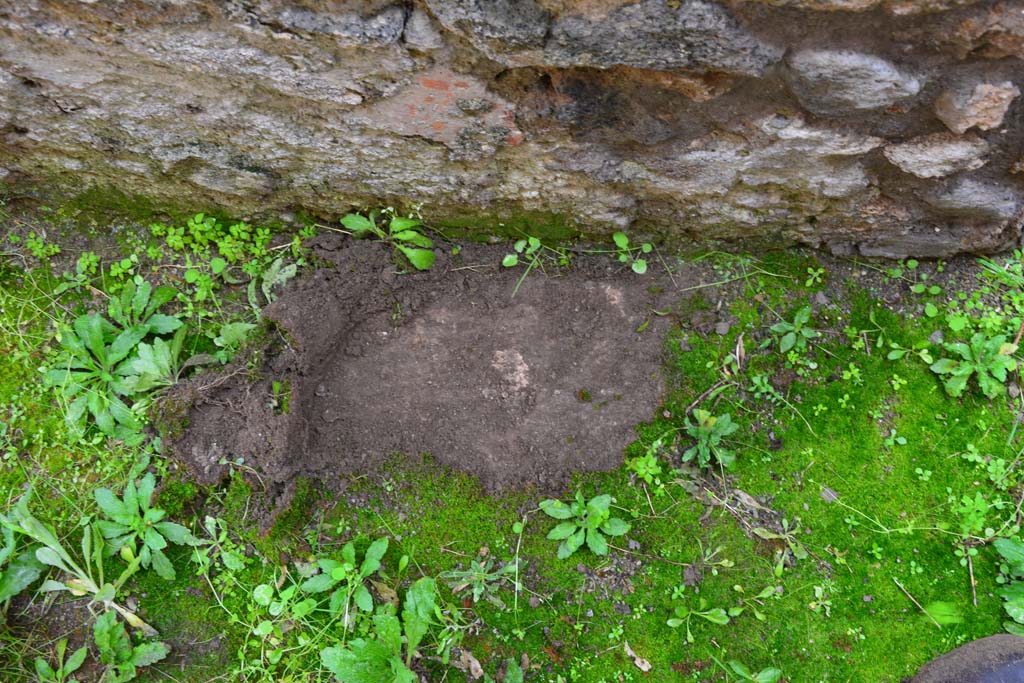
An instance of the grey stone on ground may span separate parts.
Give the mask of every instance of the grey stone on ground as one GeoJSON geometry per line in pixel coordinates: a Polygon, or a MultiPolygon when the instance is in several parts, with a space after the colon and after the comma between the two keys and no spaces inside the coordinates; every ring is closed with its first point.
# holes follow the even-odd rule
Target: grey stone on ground
{"type": "Polygon", "coordinates": [[[998,251],[1019,244],[1021,222],[1006,219],[1021,206],[1024,130],[1019,92],[1024,66],[1024,21],[1019,0],[413,0],[232,0],[225,2],[143,0],[83,4],[81,0],[0,1],[0,188],[11,196],[78,194],[83,188],[144,196],[151,205],[214,210],[260,222],[293,216],[297,208],[325,218],[376,205],[418,205],[434,221],[480,219],[477,229],[524,216],[607,240],[614,230],[638,231],[671,243],[722,242],[747,249],[803,242],[845,255],[934,257],[998,251]],[[939,117],[951,131],[977,131],[968,137],[941,136],[939,117]],[[968,181],[946,177],[975,171],[968,181]]]}
{"type": "Polygon", "coordinates": [[[902,71],[894,64],[877,56],[846,50],[803,50],[789,57],[790,80],[794,93],[805,107],[818,114],[840,115],[885,107],[917,94],[921,88],[921,82],[915,77],[902,71]]]}
{"type": "Polygon", "coordinates": [[[934,660],[923,667],[911,683],[1019,683],[1024,680],[1024,638],[1008,634],[997,634],[968,643],[934,660]]]}
{"type": "Polygon", "coordinates": [[[902,143],[887,145],[883,151],[884,157],[903,171],[921,178],[931,178],[947,176],[955,172],[978,169],[986,163],[983,157],[990,147],[983,139],[972,135],[962,137],[946,133],[939,133],[931,135],[918,137],[902,143]]]}
{"type": "Polygon", "coordinates": [[[964,177],[943,193],[925,199],[930,205],[951,216],[969,216],[988,220],[1005,221],[1014,218],[1024,202],[1024,197],[1020,191],[1012,187],[995,185],[964,177]]]}
{"type": "Polygon", "coordinates": [[[949,129],[957,133],[963,133],[974,126],[982,130],[989,130],[1000,126],[1013,100],[1020,95],[1020,90],[1010,81],[999,83],[978,83],[973,88],[948,90],[939,96],[935,104],[935,113],[945,123],[949,129]]]}
{"type": "Polygon", "coordinates": [[[618,65],[664,70],[680,69],[713,70],[757,76],[782,57],[782,49],[759,40],[741,26],[724,7],[699,0],[686,0],[674,6],[661,0],[643,0],[617,9],[606,17],[596,19],[580,14],[563,15],[554,24],[545,49],[545,58],[559,66],[592,66],[603,67],[618,65]]]}

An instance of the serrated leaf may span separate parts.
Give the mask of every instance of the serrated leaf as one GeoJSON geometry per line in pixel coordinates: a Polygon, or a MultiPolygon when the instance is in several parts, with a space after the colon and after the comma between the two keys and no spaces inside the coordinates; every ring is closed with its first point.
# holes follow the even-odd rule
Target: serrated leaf
{"type": "Polygon", "coordinates": [[[586,531],[586,542],[589,549],[595,554],[601,556],[607,555],[609,548],[606,540],[600,532],[594,529],[590,529],[586,531]]]}
{"type": "Polygon", "coordinates": [[[38,579],[45,567],[37,558],[33,550],[27,550],[19,555],[4,568],[0,577],[0,605],[21,592],[38,579]]]}
{"type": "Polygon", "coordinates": [[[353,595],[354,601],[358,608],[365,612],[372,612],[373,608],[373,603],[372,596],[364,585],[360,584],[356,589],[353,595]]]}
{"type": "Polygon", "coordinates": [[[170,648],[166,643],[160,642],[146,642],[134,647],[132,653],[131,663],[138,667],[145,667],[162,660],[169,654],[170,648]]]}
{"type": "Polygon", "coordinates": [[[380,538],[371,543],[366,552],[360,569],[360,573],[363,577],[367,577],[378,571],[381,565],[381,561],[388,548],[389,543],[387,538],[380,538]]]}
{"type": "Polygon", "coordinates": [[[151,548],[151,564],[153,568],[160,577],[168,581],[173,581],[177,577],[173,566],[164,553],[159,549],[151,548]]]}
{"type": "Polygon", "coordinates": [[[563,541],[559,546],[557,554],[558,559],[564,559],[575,553],[583,544],[585,540],[585,530],[580,528],[573,534],[563,541]]]}

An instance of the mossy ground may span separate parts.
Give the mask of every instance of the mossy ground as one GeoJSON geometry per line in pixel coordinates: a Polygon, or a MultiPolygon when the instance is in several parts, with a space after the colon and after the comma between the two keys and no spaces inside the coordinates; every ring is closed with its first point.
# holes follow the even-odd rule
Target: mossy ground
{"type": "MultiPolygon", "coordinates": [[[[999,491],[980,467],[960,457],[972,445],[981,453],[1015,462],[1020,446],[1011,401],[986,399],[975,389],[962,399],[950,399],[924,361],[885,358],[890,341],[910,348],[942,325],[922,313],[925,300],[910,293],[907,277],[876,278],[871,265],[830,262],[816,282],[807,271],[823,267],[812,254],[778,253],[761,258],[709,255],[715,278],[670,311],[677,324],[665,341],[665,372],[669,389],[658,418],[637,427],[638,438],[625,457],[641,456],[660,435],[681,429],[693,400],[718,386],[700,405],[715,414],[729,413],[740,428],[728,441],[738,456],[734,470],[693,479],[692,470],[672,471],[689,440],[661,452],[662,482],[644,484],[628,469],[579,477],[572,489],[615,496],[615,512],[633,526],[606,558],[582,549],[566,561],[555,558],[556,543],[544,538],[555,523],[537,509],[540,498],[531,490],[488,496],[468,474],[441,470],[427,457],[395,460],[385,471],[350,481],[343,497],[324,496],[313,482],[299,483],[291,506],[262,531],[253,516],[259,482],[240,468],[227,485],[207,491],[194,486],[147,445],[163,483],[158,505],[197,530],[207,515],[224,520],[232,546],[249,558],[243,568],[198,577],[187,550],[171,553],[179,576],[170,584],[151,572],[140,574],[129,587],[143,614],[177,650],[174,659],[142,672],[141,680],[207,681],[232,676],[240,659],[258,658],[262,643],[249,632],[265,615],[252,601],[254,586],[278,581],[309,558],[336,555],[342,543],[353,538],[361,551],[378,536],[391,539],[379,581],[397,590],[419,575],[436,576],[484,554],[502,561],[520,560],[523,591],[501,590],[504,610],[483,601],[475,605],[441,588],[446,602],[463,608],[464,645],[492,676],[508,658],[529,660],[526,681],[732,681],[720,663],[737,659],[756,669],[778,666],[788,681],[897,681],[913,675],[922,663],[969,640],[1001,631],[1004,614],[996,590],[997,563],[992,550],[983,546],[968,571],[956,556],[960,498],[981,493],[988,501],[1016,499],[1017,491],[999,491]],[[808,557],[779,565],[786,541],[761,539],[751,530],[765,522],[733,504],[738,490],[785,518],[808,557]],[[814,307],[811,324],[821,335],[789,362],[768,328],[806,304],[814,307]],[[676,605],[698,606],[746,609],[725,626],[692,617],[689,630],[666,626],[676,605]],[[952,603],[963,619],[937,627],[915,603],[952,603]],[[773,402],[750,388],[753,376],[764,375],[785,399],[773,402]],[[694,481],[709,483],[725,504],[714,505],[691,494],[694,481]],[[651,665],[647,674],[626,654],[625,642],[651,665]],[[728,330],[701,330],[701,316],[725,322],[728,330]],[[977,581],[975,606],[969,574],[977,581]]],[[[51,295],[57,280],[31,260],[2,267],[0,283],[0,494],[9,503],[31,484],[36,493],[32,509],[70,537],[80,516],[95,514],[91,491],[100,486],[122,489],[141,451],[101,438],[73,439],[64,426],[59,405],[38,380],[57,324],[71,313],[51,295]]],[[[31,680],[30,657],[48,653],[60,635],[8,615],[16,626],[0,640],[3,680],[31,680]]],[[[277,665],[265,664],[266,680],[327,680],[313,646],[297,647],[277,665]]],[[[426,658],[420,667],[435,680],[464,680],[465,673],[426,658]]],[[[932,282],[973,283],[972,265],[965,262],[966,279],[935,273],[932,282]]],[[[997,527],[1008,512],[992,510],[987,523],[997,527]]],[[[335,635],[316,632],[313,643],[331,644],[335,635]]]]}

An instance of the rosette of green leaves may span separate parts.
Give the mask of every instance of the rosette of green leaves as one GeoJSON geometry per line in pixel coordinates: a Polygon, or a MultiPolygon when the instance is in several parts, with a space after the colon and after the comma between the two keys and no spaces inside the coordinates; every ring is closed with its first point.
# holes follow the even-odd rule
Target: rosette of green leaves
{"type": "Polygon", "coordinates": [[[779,347],[781,352],[785,354],[795,347],[799,349],[805,348],[807,340],[819,337],[819,332],[807,326],[811,316],[811,309],[808,305],[797,311],[792,322],[782,321],[771,326],[770,330],[779,336],[779,347]]]}
{"type": "Polygon", "coordinates": [[[945,377],[943,381],[946,392],[953,397],[959,397],[963,392],[971,376],[975,376],[977,383],[987,397],[994,398],[1004,394],[1006,390],[1005,384],[1007,373],[1016,369],[1017,361],[1012,357],[1017,350],[1017,345],[1007,342],[1005,335],[989,337],[982,332],[973,334],[969,343],[957,342],[943,344],[946,350],[957,355],[960,359],[946,358],[939,359],[929,367],[932,371],[945,377]]]}
{"type": "Polygon", "coordinates": [[[696,458],[699,467],[707,467],[710,463],[713,456],[724,468],[731,468],[735,460],[735,454],[722,445],[722,439],[736,432],[739,426],[732,421],[729,413],[716,417],[708,411],[701,409],[696,409],[693,414],[697,421],[691,422],[687,418],[686,427],[687,434],[697,442],[683,453],[682,460],[688,462],[696,458]]]}
{"type": "Polygon", "coordinates": [[[371,619],[372,628],[367,637],[352,640],[347,645],[324,648],[320,654],[322,665],[344,683],[416,683],[418,678],[411,668],[412,659],[417,649],[433,623],[436,610],[436,584],[432,578],[421,578],[410,587],[405,597],[400,618],[395,613],[392,605],[382,605],[371,619]],[[405,652],[403,658],[403,634],[405,643],[405,652]]]}
{"type": "Polygon", "coordinates": [[[550,499],[542,501],[539,507],[547,515],[562,522],[556,525],[547,535],[548,539],[561,541],[557,553],[559,559],[568,558],[585,543],[596,555],[607,555],[609,547],[605,536],[615,537],[623,535],[629,531],[630,525],[620,518],[612,517],[610,510],[613,499],[609,494],[598,495],[585,502],[581,493],[577,491],[575,498],[572,502],[567,504],[558,500],[550,499]]]}
{"type": "Polygon", "coordinates": [[[139,276],[125,284],[119,296],[111,298],[108,307],[108,313],[112,321],[125,330],[134,330],[149,334],[161,335],[171,333],[183,325],[182,321],[174,316],[157,313],[158,309],[176,296],[176,291],[168,286],[154,287],[139,276]]]}
{"type": "Polygon", "coordinates": [[[368,547],[361,563],[357,564],[356,551],[352,542],[347,543],[341,548],[342,561],[326,558],[317,560],[320,573],[305,580],[300,587],[303,592],[316,594],[333,590],[330,597],[329,608],[332,615],[345,614],[345,624],[349,623],[349,607],[353,603],[364,612],[372,612],[374,607],[372,597],[364,582],[381,568],[381,560],[386,552],[389,543],[387,538],[379,538],[368,547]]]}
{"type": "Polygon", "coordinates": [[[133,327],[120,331],[98,313],[78,317],[70,328],[62,332],[60,342],[63,350],[52,368],[45,373],[45,381],[58,389],[69,403],[65,415],[65,422],[72,429],[84,431],[87,413],[91,414],[101,432],[119,438],[126,438],[138,433],[141,424],[121,397],[131,395],[131,389],[123,380],[130,373],[126,360],[148,332],[148,327],[133,327]]]}
{"type": "Polygon", "coordinates": [[[123,498],[119,498],[109,489],[99,488],[94,493],[97,504],[108,519],[98,521],[97,526],[109,545],[108,555],[120,551],[130,562],[137,554],[142,567],[151,567],[165,580],[175,580],[175,569],[163,551],[170,544],[196,546],[203,544],[187,528],[179,524],[164,520],[165,512],[150,505],[155,486],[155,477],[150,472],[137,483],[131,480],[126,487],[123,498]]]}

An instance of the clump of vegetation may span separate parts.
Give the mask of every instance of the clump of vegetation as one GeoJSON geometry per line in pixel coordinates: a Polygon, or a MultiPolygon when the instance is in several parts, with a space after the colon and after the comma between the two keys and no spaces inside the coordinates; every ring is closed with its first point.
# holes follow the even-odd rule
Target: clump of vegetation
{"type": "Polygon", "coordinates": [[[712,464],[712,459],[723,468],[732,468],[735,462],[735,453],[724,446],[723,440],[737,431],[738,425],[732,422],[730,414],[715,416],[703,409],[696,409],[693,414],[695,421],[686,421],[686,433],[695,440],[695,444],[686,450],[682,456],[683,463],[695,460],[700,468],[707,467],[712,464]]]}
{"type": "Polygon", "coordinates": [[[548,516],[561,521],[547,535],[548,539],[561,541],[557,553],[558,559],[565,559],[572,555],[585,543],[589,549],[597,555],[606,555],[610,551],[606,536],[613,537],[622,536],[629,531],[630,525],[620,518],[611,516],[612,496],[607,494],[597,495],[586,501],[578,490],[573,500],[569,504],[553,499],[546,499],[540,503],[540,509],[548,516]]]}
{"type": "Polygon", "coordinates": [[[356,213],[350,213],[341,219],[341,223],[357,237],[371,236],[392,246],[407,259],[412,266],[418,270],[429,270],[435,262],[436,256],[433,250],[433,241],[423,233],[422,223],[419,219],[400,216],[393,212],[384,216],[374,210],[366,216],[356,213]],[[386,223],[386,229],[378,223],[383,219],[386,223]]]}
{"type": "MultiPolygon", "coordinates": [[[[21,614],[0,655],[0,679],[65,682],[93,671],[107,683],[152,675],[169,653],[156,628],[171,642],[202,642],[173,673],[181,681],[408,681],[431,679],[502,681],[738,680],[771,683],[786,680],[901,680],[930,658],[969,640],[1003,630],[1024,635],[1024,545],[1020,542],[1021,448],[1016,338],[1024,318],[1021,254],[983,261],[973,288],[944,277],[940,263],[850,264],[790,253],[762,258],[713,253],[694,260],[663,259],[665,269],[697,268],[698,295],[659,312],[675,324],[666,341],[666,401],[628,449],[622,469],[578,476],[572,499],[540,501],[531,490],[488,496],[466,475],[406,463],[352,482],[336,505],[301,503],[268,534],[260,534],[252,511],[269,482],[242,456],[223,459],[231,483],[175,493],[176,465],[144,427],[150,402],[194,370],[231,359],[258,324],[261,312],[301,270],[310,225],[292,235],[196,213],[183,224],[159,224],[127,237],[121,253],[87,250],[66,254],[69,272],[54,277],[41,262],[62,250],[43,229],[17,228],[6,244],[20,256],[0,269],[0,487],[10,502],[0,521],[0,604],[89,607],[75,611],[93,642],[70,653],[67,640],[19,642],[28,613],[21,614]],[[899,318],[866,288],[865,281],[890,291],[918,314],[899,318]],[[829,299],[792,306],[827,281],[829,299]],[[709,333],[702,315],[730,323],[709,333]]],[[[434,243],[418,220],[387,211],[345,216],[346,232],[387,242],[415,270],[433,265],[434,243]]],[[[523,235],[501,262],[525,272],[567,266],[580,250],[523,235]]],[[[602,257],[645,273],[652,248],[617,234],[602,257]]],[[[259,398],[284,415],[299,397],[279,374],[259,398]]]]}
{"type": "Polygon", "coordinates": [[[960,358],[941,358],[931,365],[930,369],[937,374],[945,376],[943,384],[949,396],[958,397],[962,395],[972,375],[984,394],[990,398],[994,398],[1006,392],[1005,385],[1008,373],[1017,369],[1017,362],[1013,355],[1017,350],[1017,345],[1006,341],[1006,336],[998,335],[989,337],[979,331],[973,335],[968,343],[956,342],[944,344],[944,348],[960,358]]]}

